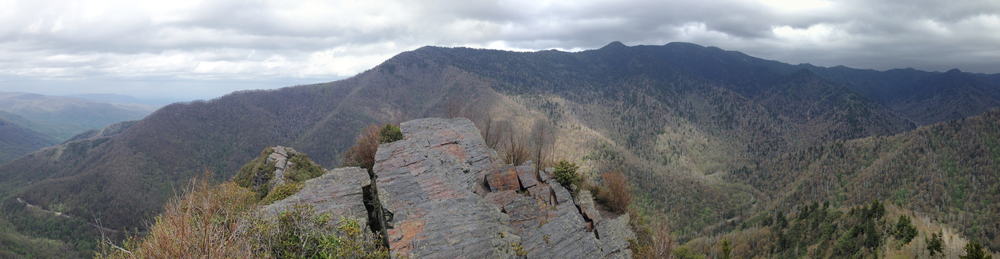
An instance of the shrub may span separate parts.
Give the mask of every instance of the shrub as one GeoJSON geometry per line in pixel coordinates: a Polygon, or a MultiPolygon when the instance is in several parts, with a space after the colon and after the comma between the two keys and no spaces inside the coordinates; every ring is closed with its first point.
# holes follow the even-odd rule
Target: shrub
{"type": "Polygon", "coordinates": [[[608,172],[602,173],[602,186],[597,193],[597,199],[615,212],[619,213],[623,213],[627,212],[632,200],[632,196],[630,187],[624,174],[618,171],[608,172]]]}
{"type": "Polygon", "coordinates": [[[390,124],[386,124],[379,132],[380,139],[380,143],[388,143],[397,141],[403,139],[403,135],[400,128],[398,126],[390,124]]]}
{"type": "Polygon", "coordinates": [[[934,256],[935,254],[939,254],[943,253],[943,246],[942,233],[932,233],[930,238],[925,240],[927,246],[926,248],[931,256],[934,256]]]}
{"type": "Polygon", "coordinates": [[[531,157],[531,153],[527,144],[527,140],[522,135],[516,134],[513,130],[509,130],[507,133],[505,142],[501,153],[505,162],[514,165],[520,165],[527,161],[531,157]]]}
{"type": "Polygon", "coordinates": [[[893,231],[893,234],[896,239],[902,241],[903,244],[908,244],[918,233],[917,229],[913,226],[909,217],[905,215],[901,215],[898,220],[893,231]]]}
{"type": "Polygon", "coordinates": [[[574,163],[563,160],[557,163],[554,168],[554,175],[557,181],[568,189],[570,185],[578,184],[580,181],[580,177],[577,172],[578,166],[574,163]]]}
{"type": "Polygon", "coordinates": [[[379,126],[371,125],[363,130],[357,138],[354,146],[344,153],[344,166],[355,166],[367,169],[371,171],[374,165],[375,156],[380,140],[381,140],[379,126]]]}

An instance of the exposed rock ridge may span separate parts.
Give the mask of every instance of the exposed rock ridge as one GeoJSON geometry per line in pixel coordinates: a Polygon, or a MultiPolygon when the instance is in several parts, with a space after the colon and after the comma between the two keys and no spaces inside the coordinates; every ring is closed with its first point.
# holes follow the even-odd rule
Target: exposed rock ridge
{"type": "Polygon", "coordinates": [[[596,212],[592,198],[585,192],[574,200],[569,191],[554,181],[545,173],[539,175],[530,163],[519,166],[501,165],[495,162],[495,152],[486,146],[472,122],[466,119],[449,119],[430,118],[403,122],[401,126],[404,136],[403,140],[382,145],[377,152],[374,170],[377,175],[381,201],[394,215],[388,235],[391,250],[398,255],[432,258],[512,258],[516,257],[539,258],[631,258],[628,242],[634,235],[629,228],[627,215],[604,219],[596,212]]]}
{"type": "Polygon", "coordinates": [[[394,214],[387,237],[393,254],[423,258],[508,258],[516,256],[515,245],[519,239],[511,231],[506,216],[476,192],[486,192],[481,183],[482,176],[492,165],[492,151],[486,147],[473,124],[465,119],[421,119],[402,123],[403,140],[382,145],[378,149],[374,171],[378,175],[377,183],[383,206],[394,214]]]}
{"type": "MultiPolygon", "coordinates": [[[[496,152],[486,146],[473,123],[466,119],[450,119],[428,118],[401,123],[404,140],[381,145],[376,154],[374,183],[365,170],[356,167],[327,170],[322,175],[304,182],[301,190],[262,209],[266,214],[274,215],[300,204],[310,205],[319,213],[330,213],[334,218],[351,217],[364,223],[371,221],[371,208],[365,209],[366,189],[377,185],[380,204],[389,212],[387,238],[390,250],[397,256],[420,258],[630,258],[629,241],[636,238],[629,227],[628,215],[603,217],[597,210],[590,192],[581,191],[576,196],[552,179],[550,170],[537,171],[531,162],[518,166],[496,163],[496,152]]],[[[272,188],[286,184],[283,180],[294,166],[291,156],[303,155],[292,149],[278,146],[264,151],[255,168],[274,173],[269,177],[259,172],[255,185],[272,188]]]]}

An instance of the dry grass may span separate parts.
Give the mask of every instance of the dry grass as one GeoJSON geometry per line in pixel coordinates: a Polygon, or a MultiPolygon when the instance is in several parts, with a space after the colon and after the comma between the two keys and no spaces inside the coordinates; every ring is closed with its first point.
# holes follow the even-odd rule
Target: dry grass
{"type": "Polygon", "coordinates": [[[356,220],[347,218],[334,219],[333,215],[326,214],[316,215],[309,205],[297,206],[274,217],[255,212],[261,205],[254,192],[230,182],[215,186],[209,184],[206,176],[192,180],[185,195],[168,203],[145,237],[129,239],[120,247],[107,240],[95,258],[388,258],[388,251],[380,245],[379,239],[356,220]]]}
{"type": "Polygon", "coordinates": [[[146,237],[140,240],[132,239],[120,247],[107,243],[103,253],[96,256],[102,258],[249,258],[256,257],[252,241],[240,235],[237,230],[238,222],[246,211],[256,203],[256,194],[231,182],[225,183],[213,188],[207,181],[208,177],[202,177],[191,180],[186,195],[167,204],[163,213],[155,219],[155,223],[146,237]]]}
{"type": "Polygon", "coordinates": [[[531,154],[527,140],[522,135],[518,134],[512,129],[508,128],[504,137],[503,145],[501,151],[501,155],[505,163],[516,165],[520,165],[527,161],[531,158],[531,154]]]}

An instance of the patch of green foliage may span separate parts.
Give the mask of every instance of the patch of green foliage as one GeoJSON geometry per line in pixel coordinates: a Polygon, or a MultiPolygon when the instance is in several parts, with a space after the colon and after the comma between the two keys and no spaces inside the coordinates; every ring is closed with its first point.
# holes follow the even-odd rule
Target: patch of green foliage
{"type": "Polygon", "coordinates": [[[270,254],[277,258],[388,258],[389,254],[387,250],[379,246],[375,239],[366,232],[367,228],[363,226],[355,219],[343,217],[335,221],[330,214],[315,214],[310,206],[294,206],[291,210],[283,212],[273,221],[258,222],[252,231],[254,235],[263,237],[270,245],[270,254]]]}
{"type": "Polygon", "coordinates": [[[903,244],[908,244],[918,233],[917,229],[913,226],[909,217],[905,215],[901,215],[897,221],[893,231],[893,236],[898,240],[902,241],[903,244]]]}
{"type": "Polygon", "coordinates": [[[931,256],[933,256],[936,254],[943,254],[943,246],[942,233],[933,233],[930,238],[926,239],[925,242],[928,246],[926,248],[931,256]]]}
{"type": "Polygon", "coordinates": [[[262,198],[266,196],[269,190],[268,182],[274,177],[274,173],[277,168],[273,162],[268,162],[267,157],[272,153],[271,148],[266,148],[264,152],[262,152],[260,156],[242,167],[237,174],[233,177],[233,181],[238,185],[242,187],[247,188],[257,193],[259,198],[262,198]]]}
{"type": "Polygon", "coordinates": [[[984,249],[981,244],[975,242],[971,242],[965,245],[965,251],[966,255],[960,256],[961,259],[992,259],[992,256],[989,251],[984,249]]]}
{"type": "Polygon", "coordinates": [[[302,182],[322,175],[324,172],[323,168],[310,160],[309,157],[303,154],[288,154],[291,156],[289,160],[293,165],[289,170],[285,172],[285,176],[286,180],[298,182],[302,182]]]}
{"type": "Polygon", "coordinates": [[[311,161],[307,155],[299,153],[291,152],[288,155],[288,161],[291,165],[284,173],[285,184],[271,188],[269,182],[275,177],[274,174],[277,169],[274,162],[268,162],[267,157],[274,152],[271,148],[266,148],[259,157],[244,166],[240,170],[233,178],[234,182],[241,187],[248,188],[258,194],[258,197],[268,203],[283,199],[299,191],[302,187],[302,182],[322,175],[325,171],[322,167],[311,161]]]}
{"type": "Polygon", "coordinates": [[[567,188],[572,185],[576,185],[578,186],[581,179],[577,171],[580,168],[574,163],[563,160],[557,163],[554,168],[554,176],[558,182],[567,188]]]}
{"type": "Polygon", "coordinates": [[[382,127],[379,133],[380,137],[380,144],[389,143],[404,139],[400,127],[392,124],[387,124],[383,127],[382,127]]]}
{"type": "Polygon", "coordinates": [[[299,182],[289,182],[278,186],[269,191],[267,195],[260,201],[264,204],[270,204],[276,201],[282,200],[298,192],[303,188],[303,184],[299,182]]]}

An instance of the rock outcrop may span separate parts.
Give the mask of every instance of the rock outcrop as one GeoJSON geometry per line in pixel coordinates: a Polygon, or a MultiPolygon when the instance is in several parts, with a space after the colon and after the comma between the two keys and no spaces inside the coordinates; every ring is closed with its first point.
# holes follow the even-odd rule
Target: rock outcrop
{"type": "MultiPolygon", "coordinates": [[[[361,222],[376,222],[380,216],[373,213],[372,200],[384,209],[387,229],[378,224],[371,224],[373,231],[385,233],[391,253],[404,257],[429,258],[631,258],[628,241],[635,238],[629,226],[629,216],[602,217],[588,191],[581,191],[576,196],[551,178],[551,169],[539,171],[531,162],[519,166],[499,164],[496,160],[496,152],[486,146],[474,124],[466,119],[450,119],[428,118],[401,123],[404,140],[380,145],[376,154],[372,177],[362,168],[343,168],[326,171],[321,175],[303,182],[300,190],[263,208],[264,212],[272,215],[300,204],[310,204],[316,212],[355,218],[361,222]]],[[[265,151],[257,161],[244,168],[243,181],[250,185],[273,189],[279,186],[294,184],[304,165],[295,164],[293,157],[304,155],[286,147],[275,147],[265,151]]],[[[298,159],[298,163],[313,165],[311,161],[298,159]]]]}
{"type": "Polygon", "coordinates": [[[327,171],[321,176],[305,181],[303,188],[296,193],[282,200],[273,203],[264,207],[263,211],[270,215],[275,215],[280,212],[288,210],[299,204],[307,204],[311,206],[314,212],[319,214],[328,213],[332,215],[336,215],[335,219],[342,217],[350,217],[356,220],[361,224],[367,224],[368,214],[364,202],[363,187],[370,185],[370,179],[365,169],[354,167],[347,167],[327,171]]]}
{"type": "Polygon", "coordinates": [[[395,215],[388,233],[390,248],[395,254],[427,258],[509,258],[516,257],[539,258],[626,258],[632,256],[627,243],[634,235],[628,227],[628,215],[602,220],[589,194],[584,192],[574,200],[570,192],[543,173],[539,174],[530,163],[519,166],[501,165],[494,161],[495,152],[486,146],[472,122],[466,119],[446,119],[428,118],[402,123],[403,140],[380,146],[376,156],[375,171],[383,205],[395,215]]]}

